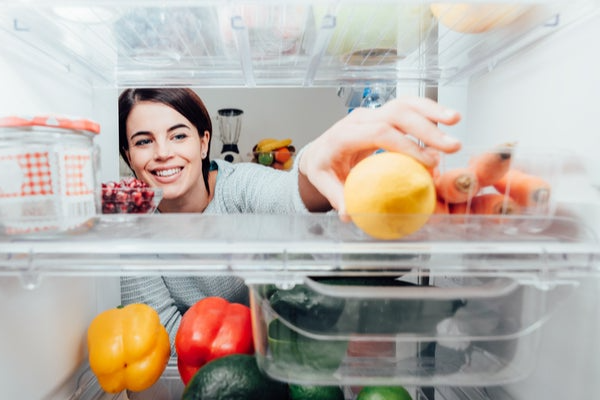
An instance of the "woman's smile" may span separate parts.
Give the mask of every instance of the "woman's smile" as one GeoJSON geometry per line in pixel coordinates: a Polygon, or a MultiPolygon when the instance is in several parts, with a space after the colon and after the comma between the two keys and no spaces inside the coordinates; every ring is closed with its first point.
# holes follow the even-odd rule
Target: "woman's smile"
{"type": "Polygon", "coordinates": [[[178,168],[158,169],[152,171],[153,174],[159,177],[170,177],[175,175],[181,172],[184,169],[181,167],[176,167],[178,168]]]}

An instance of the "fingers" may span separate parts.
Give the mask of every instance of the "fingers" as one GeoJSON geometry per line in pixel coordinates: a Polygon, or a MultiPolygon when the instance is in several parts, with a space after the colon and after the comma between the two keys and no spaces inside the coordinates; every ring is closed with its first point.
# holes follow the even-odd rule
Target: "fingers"
{"type": "Polygon", "coordinates": [[[333,208],[337,210],[340,215],[346,215],[344,197],[344,184],[333,174],[325,171],[314,172],[311,182],[330,203],[333,208]]]}
{"type": "Polygon", "coordinates": [[[399,152],[410,156],[428,167],[432,167],[438,164],[440,158],[439,151],[431,147],[422,147],[414,140],[404,135],[399,135],[397,130],[393,129],[389,129],[389,131],[384,134],[380,135],[377,143],[378,147],[390,151],[399,152]]]}
{"type": "Polygon", "coordinates": [[[445,134],[436,124],[441,123],[448,125],[452,125],[460,121],[460,114],[453,110],[448,109],[429,99],[423,98],[408,98],[406,99],[400,99],[389,102],[379,109],[384,114],[383,118],[387,120],[394,129],[407,134],[422,141],[425,145],[430,146],[445,152],[454,152],[460,150],[460,142],[454,138],[445,134]]]}
{"type": "Polygon", "coordinates": [[[377,148],[404,153],[411,156],[427,166],[431,167],[437,164],[439,160],[438,150],[449,153],[458,151],[462,144],[456,139],[446,134],[438,127],[438,123],[450,125],[460,122],[460,114],[441,105],[431,99],[414,97],[409,97],[391,100],[379,109],[358,109],[349,114],[352,119],[348,121],[353,124],[356,140],[361,146],[365,146],[365,139],[370,138],[369,144],[377,148]]]}
{"type": "Polygon", "coordinates": [[[445,125],[453,125],[460,121],[461,115],[456,111],[443,106],[435,101],[428,98],[418,97],[402,97],[386,103],[391,107],[397,108],[398,107],[407,107],[431,120],[431,121],[443,123],[445,125]]]}

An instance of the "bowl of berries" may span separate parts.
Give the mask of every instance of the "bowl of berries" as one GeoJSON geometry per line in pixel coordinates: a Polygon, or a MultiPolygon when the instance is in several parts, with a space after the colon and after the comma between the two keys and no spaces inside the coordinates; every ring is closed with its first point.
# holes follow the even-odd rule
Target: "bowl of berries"
{"type": "Polygon", "coordinates": [[[146,183],[135,178],[125,178],[119,181],[103,182],[101,188],[102,194],[101,198],[102,202],[102,214],[146,214],[153,213],[156,209],[162,198],[162,189],[149,187],[146,183]]]}

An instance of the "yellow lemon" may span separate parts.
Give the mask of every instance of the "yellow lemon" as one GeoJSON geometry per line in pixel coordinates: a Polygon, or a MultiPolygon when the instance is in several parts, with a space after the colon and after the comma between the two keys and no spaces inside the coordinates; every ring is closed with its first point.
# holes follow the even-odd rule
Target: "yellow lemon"
{"type": "Polygon", "coordinates": [[[378,239],[396,239],[410,234],[420,229],[427,221],[436,208],[436,193],[432,176],[424,166],[413,158],[404,154],[389,152],[382,152],[366,158],[353,167],[346,179],[344,186],[344,196],[347,213],[355,224],[366,233],[378,239]]]}

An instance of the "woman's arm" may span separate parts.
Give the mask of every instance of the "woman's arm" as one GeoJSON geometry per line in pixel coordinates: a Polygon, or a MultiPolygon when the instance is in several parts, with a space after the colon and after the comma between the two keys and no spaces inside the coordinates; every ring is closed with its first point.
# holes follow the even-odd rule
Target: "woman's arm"
{"type": "MultiPolygon", "coordinates": [[[[299,182],[297,160],[290,171],[281,171],[258,164],[250,163],[231,164],[221,160],[215,160],[219,167],[219,173],[213,198],[204,212],[209,213],[274,213],[278,214],[297,213],[305,213],[309,212],[300,194],[298,186],[299,182]]],[[[305,149],[301,149],[298,153],[299,158],[305,149]]]]}
{"type": "Polygon", "coordinates": [[[174,356],[175,352],[174,341],[181,319],[181,314],[175,304],[175,302],[162,277],[158,276],[126,276],[121,278],[121,299],[122,305],[134,303],[143,303],[148,305],[155,309],[159,315],[161,322],[169,334],[172,353],[174,356]]]}
{"type": "Polygon", "coordinates": [[[460,115],[456,111],[450,110],[429,99],[415,97],[394,99],[378,109],[356,109],[339,121],[308,145],[303,152],[298,163],[298,184],[301,197],[309,211],[322,211],[332,207],[337,210],[342,218],[346,218],[343,194],[343,185],[348,174],[354,165],[379,149],[404,153],[413,157],[428,167],[434,166],[439,162],[439,151],[451,153],[460,150],[460,142],[446,135],[438,128],[437,124],[454,125],[460,120],[460,115]]]}

